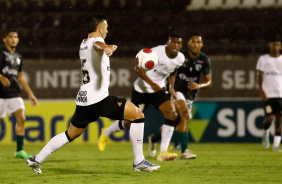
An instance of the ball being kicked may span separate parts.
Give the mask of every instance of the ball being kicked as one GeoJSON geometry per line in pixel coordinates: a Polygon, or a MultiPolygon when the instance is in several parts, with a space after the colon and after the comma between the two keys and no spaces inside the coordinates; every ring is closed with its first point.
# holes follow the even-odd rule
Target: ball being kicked
{"type": "Polygon", "coordinates": [[[139,68],[145,71],[151,70],[151,69],[155,68],[155,67],[158,63],[158,57],[156,53],[156,52],[151,49],[147,48],[144,48],[137,53],[136,58],[136,63],[139,68]]]}

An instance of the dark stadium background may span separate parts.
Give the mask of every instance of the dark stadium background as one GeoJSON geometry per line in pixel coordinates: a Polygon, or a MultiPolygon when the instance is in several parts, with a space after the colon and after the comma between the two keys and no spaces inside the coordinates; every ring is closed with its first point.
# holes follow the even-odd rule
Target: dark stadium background
{"type": "MultiPolygon", "coordinates": [[[[280,0],[201,0],[193,2],[193,0],[156,0],[152,1],[146,0],[49,0],[0,0],[1,13],[0,30],[1,36],[7,30],[11,28],[17,29],[21,40],[17,50],[24,56],[26,70],[34,70],[42,64],[49,63],[47,69],[51,70],[56,67],[56,62],[61,61],[67,65],[72,65],[78,62],[78,48],[82,39],[88,37],[85,28],[85,17],[91,13],[101,13],[109,18],[109,33],[106,39],[107,43],[118,45],[118,50],[111,59],[123,58],[118,67],[133,67],[135,54],[142,48],[151,47],[165,43],[170,32],[176,31],[183,36],[185,44],[191,32],[200,32],[204,37],[205,44],[203,51],[212,58],[214,88],[203,90],[199,97],[258,97],[258,93],[254,88],[241,91],[235,87],[230,89],[228,93],[222,87],[222,76],[218,71],[222,72],[227,68],[235,72],[236,68],[244,70],[246,83],[254,69],[258,55],[268,52],[266,37],[282,32],[281,22],[282,14],[280,0]],[[194,2],[205,3],[201,6],[193,8],[194,2]],[[226,6],[231,2],[234,6],[226,6]],[[226,92],[218,93],[219,89],[226,92]]],[[[72,98],[74,92],[66,95],[61,95],[38,93],[39,98],[72,98]]],[[[119,91],[127,97],[131,96],[128,87],[124,91],[113,85],[111,91],[120,95],[119,91]]],[[[34,88],[34,76],[30,76],[30,85],[34,88]]],[[[136,78],[135,74],[131,74],[131,82],[136,78]]],[[[65,91],[72,91],[71,88],[65,91]]]]}
{"type": "Polygon", "coordinates": [[[206,44],[204,50],[210,55],[250,55],[257,54],[265,50],[265,37],[270,34],[274,34],[282,30],[280,23],[282,15],[277,0],[241,0],[238,5],[233,8],[223,8],[227,0],[222,0],[222,5],[213,7],[209,4],[216,0],[206,0],[204,5],[198,9],[194,10],[187,10],[192,0],[156,0],[152,1],[146,0],[36,0],[0,0],[1,14],[1,31],[13,27],[19,29],[21,39],[20,52],[27,58],[77,58],[77,48],[80,42],[87,35],[84,28],[85,18],[89,13],[101,13],[105,15],[109,18],[109,34],[107,40],[110,43],[115,43],[120,46],[116,56],[126,56],[134,54],[141,48],[146,47],[151,47],[164,42],[168,34],[172,30],[177,30],[185,39],[192,32],[198,31],[204,35],[206,44]],[[264,7],[259,4],[263,1],[273,2],[272,6],[264,7]],[[258,2],[252,6],[246,8],[248,1],[258,2]]]}

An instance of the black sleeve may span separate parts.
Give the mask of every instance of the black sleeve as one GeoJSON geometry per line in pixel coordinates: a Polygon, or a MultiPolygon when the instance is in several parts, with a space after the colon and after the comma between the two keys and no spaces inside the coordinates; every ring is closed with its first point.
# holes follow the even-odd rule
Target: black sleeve
{"type": "Polygon", "coordinates": [[[2,71],[5,66],[4,64],[5,58],[3,51],[2,53],[0,49],[0,74],[3,75],[3,72],[2,71]]]}
{"type": "Polygon", "coordinates": [[[22,68],[23,64],[22,57],[20,57],[21,62],[19,68],[18,67],[18,72],[22,72],[22,68]]]}
{"type": "Polygon", "coordinates": [[[207,57],[206,60],[203,70],[203,74],[206,75],[211,75],[212,74],[211,67],[211,62],[209,57],[207,57]]]}

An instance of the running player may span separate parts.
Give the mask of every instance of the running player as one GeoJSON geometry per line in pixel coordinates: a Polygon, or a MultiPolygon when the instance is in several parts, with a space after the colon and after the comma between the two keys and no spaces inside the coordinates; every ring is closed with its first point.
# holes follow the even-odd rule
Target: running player
{"type": "Polygon", "coordinates": [[[188,130],[189,130],[188,125],[189,119],[193,118],[192,117],[192,105],[196,98],[199,89],[209,87],[211,86],[212,79],[211,74],[211,62],[209,57],[204,53],[200,51],[204,45],[203,38],[199,33],[193,33],[190,37],[187,43],[189,49],[182,50],[182,52],[185,56],[185,63],[179,68],[177,76],[175,81],[175,85],[176,97],[175,104],[178,114],[180,114],[181,119],[175,132],[178,136],[182,153],[181,156],[182,159],[189,159],[196,158],[196,155],[192,153],[188,148],[189,137],[188,130]],[[200,81],[201,73],[205,78],[201,84],[200,81]]]}
{"type": "Polygon", "coordinates": [[[265,114],[265,118],[263,122],[263,126],[264,132],[262,142],[264,148],[269,148],[269,128],[274,120],[275,118],[275,133],[272,150],[276,152],[281,152],[281,148],[280,150],[279,147],[281,140],[281,134],[282,112],[282,57],[280,53],[281,49],[281,42],[278,36],[270,40],[268,46],[269,44],[269,54],[266,54],[259,57],[256,68],[258,73],[258,81],[260,94],[263,101],[265,114]]]}
{"type": "Polygon", "coordinates": [[[33,106],[37,105],[37,99],[34,95],[32,91],[27,83],[22,70],[23,63],[22,62],[22,57],[17,51],[16,53],[16,48],[19,42],[18,31],[10,30],[5,36],[3,40],[6,45],[0,49],[0,120],[5,117],[7,113],[14,115],[17,121],[15,128],[17,144],[17,149],[15,153],[15,158],[23,158],[25,159],[33,156],[27,154],[23,149],[24,143],[25,127],[24,129],[25,119],[25,109],[24,102],[21,96],[21,86],[28,95],[30,101],[33,106]]]}
{"type": "MultiPolygon", "coordinates": [[[[169,96],[165,92],[164,88],[165,86],[165,82],[168,77],[170,78],[170,83],[173,84],[178,66],[179,68],[183,63],[185,58],[183,54],[178,51],[182,48],[182,38],[177,34],[171,34],[168,38],[167,45],[160,45],[151,49],[156,52],[158,56],[159,61],[157,66],[152,70],[145,72],[136,66],[135,70],[139,76],[134,83],[134,88],[132,92],[132,96],[131,100],[137,107],[143,104],[145,108],[152,104],[161,111],[165,118],[165,120],[162,126],[161,138],[160,153],[157,158],[158,161],[162,161],[173,160],[177,158],[177,153],[170,153],[168,149],[169,145],[174,129],[176,121],[177,115],[175,107],[172,101],[169,96]]],[[[127,128],[130,126],[128,122],[122,121],[116,121],[107,129],[104,128],[98,142],[98,147],[100,151],[104,151],[108,138],[111,133],[118,131],[121,129],[127,128]]],[[[171,85],[170,92],[174,93],[173,85],[171,85]]],[[[150,155],[152,156],[156,156],[156,149],[155,152],[150,155]]]]}
{"type": "Polygon", "coordinates": [[[130,139],[133,147],[134,157],[133,167],[136,172],[145,171],[151,171],[158,170],[161,166],[151,164],[144,158],[143,151],[144,116],[141,110],[132,103],[124,98],[120,98],[115,96],[109,96],[110,70],[110,65],[109,58],[118,47],[115,45],[107,45],[104,41],[108,32],[108,26],[107,19],[101,15],[91,15],[87,17],[87,22],[86,26],[88,34],[88,38],[83,40],[81,44],[79,53],[81,62],[82,80],[82,84],[78,92],[76,99],[76,109],[72,118],[70,126],[67,131],[59,134],[52,138],[40,152],[35,156],[27,160],[27,163],[35,173],[40,174],[42,173],[40,168],[44,160],[52,153],[67,143],[71,142],[82,134],[88,125],[88,124],[97,120],[101,116],[120,120],[124,119],[131,122],[130,133],[130,139]]]}
{"type": "MultiPolygon", "coordinates": [[[[203,41],[203,37],[198,33],[193,33],[189,38],[187,43],[188,49],[181,50],[185,57],[185,61],[183,65],[179,68],[177,73],[174,86],[176,95],[172,95],[178,113],[181,117],[175,132],[174,131],[175,136],[178,141],[174,144],[178,145],[180,141],[181,152],[182,150],[181,159],[191,159],[196,158],[196,155],[191,152],[188,148],[189,137],[188,130],[188,122],[192,117],[192,105],[196,98],[199,89],[202,88],[210,87],[212,79],[211,76],[211,63],[209,57],[204,53],[200,51],[204,45],[203,41]],[[201,83],[199,83],[202,72],[205,80],[201,83]]],[[[149,153],[154,151],[157,142],[159,141],[160,137],[159,133],[155,133],[154,135],[149,137],[149,153]]]]}

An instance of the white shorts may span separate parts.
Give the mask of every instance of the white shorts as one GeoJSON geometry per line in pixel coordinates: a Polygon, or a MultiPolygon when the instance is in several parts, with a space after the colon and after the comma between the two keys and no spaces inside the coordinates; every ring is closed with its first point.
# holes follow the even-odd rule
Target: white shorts
{"type": "Polygon", "coordinates": [[[14,98],[8,98],[6,99],[0,98],[0,118],[5,118],[7,113],[10,115],[16,111],[20,109],[26,110],[25,109],[24,102],[22,98],[20,97],[16,97],[14,98]]]}
{"type": "Polygon", "coordinates": [[[181,92],[177,91],[176,90],[176,94],[177,100],[182,100],[186,102],[188,108],[189,118],[190,119],[192,119],[192,106],[194,101],[190,100],[187,100],[181,92]]]}

